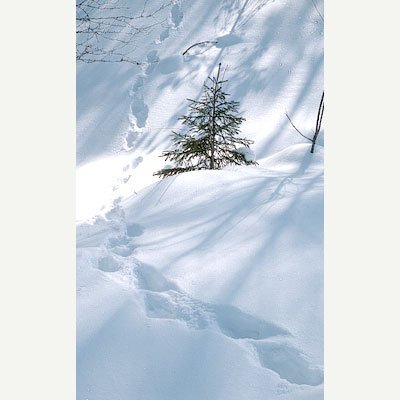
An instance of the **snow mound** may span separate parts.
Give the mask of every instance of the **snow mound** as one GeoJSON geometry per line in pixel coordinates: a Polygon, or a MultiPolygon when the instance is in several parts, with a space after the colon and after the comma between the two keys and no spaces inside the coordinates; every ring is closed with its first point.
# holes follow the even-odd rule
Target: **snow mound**
{"type": "Polygon", "coordinates": [[[78,321],[77,330],[77,400],[92,398],[98,400],[144,398],[148,400],[183,399],[294,399],[323,399],[322,286],[322,164],[318,157],[309,157],[302,174],[297,174],[304,156],[304,146],[295,146],[276,157],[277,169],[273,171],[253,166],[241,166],[220,170],[195,171],[163,179],[128,198],[114,204],[114,209],[91,224],[78,225],[77,250],[78,321]],[[288,169],[289,155],[293,157],[296,168],[288,169]]]}

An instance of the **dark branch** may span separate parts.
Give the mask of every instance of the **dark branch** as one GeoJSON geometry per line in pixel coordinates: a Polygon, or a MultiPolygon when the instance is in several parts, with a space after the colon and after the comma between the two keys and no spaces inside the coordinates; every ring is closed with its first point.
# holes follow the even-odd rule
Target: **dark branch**
{"type": "Polygon", "coordinates": [[[205,41],[197,43],[196,43],[192,45],[183,52],[182,55],[184,55],[191,49],[196,46],[207,44],[216,44],[219,42],[215,41],[205,41]]]}
{"type": "Polygon", "coordinates": [[[285,113],[286,116],[294,129],[303,137],[308,140],[312,142],[312,139],[311,139],[306,136],[301,132],[299,131],[292,121],[287,113],[285,113]]]}

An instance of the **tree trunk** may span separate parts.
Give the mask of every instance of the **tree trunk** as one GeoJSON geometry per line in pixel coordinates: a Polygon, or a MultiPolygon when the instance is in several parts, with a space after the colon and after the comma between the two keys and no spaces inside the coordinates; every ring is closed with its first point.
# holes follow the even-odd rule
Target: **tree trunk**
{"type": "Polygon", "coordinates": [[[216,115],[215,117],[216,107],[216,102],[218,86],[219,79],[220,73],[221,63],[219,63],[217,76],[215,81],[214,84],[213,91],[212,106],[211,127],[211,133],[210,137],[211,141],[211,146],[210,165],[210,169],[215,169],[215,138],[216,134],[215,129],[215,121],[216,115]]]}
{"type": "Polygon", "coordinates": [[[311,151],[309,152],[314,153],[314,151],[316,140],[316,136],[314,136],[312,143],[311,151]]]}

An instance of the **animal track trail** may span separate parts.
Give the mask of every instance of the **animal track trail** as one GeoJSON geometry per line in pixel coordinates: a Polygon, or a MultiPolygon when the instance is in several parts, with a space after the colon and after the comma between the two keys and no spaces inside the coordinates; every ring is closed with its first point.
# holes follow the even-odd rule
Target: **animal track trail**
{"type": "Polygon", "coordinates": [[[206,329],[216,331],[234,340],[240,345],[250,346],[254,351],[255,356],[261,367],[274,371],[283,379],[293,384],[314,386],[323,383],[323,373],[321,369],[312,366],[300,351],[284,341],[291,336],[290,332],[274,323],[257,318],[233,306],[222,305],[207,303],[193,298],[183,291],[174,283],[165,278],[156,268],[138,262],[134,271],[137,288],[143,291],[143,295],[146,315],[150,318],[177,320],[186,324],[189,329],[200,330],[206,329]]]}
{"type": "Polygon", "coordinates": [[[129,224],[125,226],[125,233],[121,235],[112,237],[108,239],[106,246],[111,252],[118,255],[122,257],[129,257],[133,252],[135,248],[133,241],[133,238],[140,236],[144,231],[141,225],[137,224],[129,224]]]}
{"type": "MultiPolygon", "coordinates": [[[[177,70],[181,64],[181,57],[171,57],[166,60],[160,61],[157,50],[152,50],[146,56],[147,60],[143,64],[142,72],[137,78],[132,86],[130,93],[132,100],[130,106],[130,116],[131,126],[125,137],[125,150],[131,150],[135,147],[135,143],[143,136],[146,126],[149,113],[149,108],[145,100],[144,89],[147,79],[154,71],[159,63],[161,67],[160,72],[166,75],[177,70]]],[[[184,15],[180,1],[175,1],[171,8],[168,25],[160,34],[157,44],[161,43],[170,36],[171,30],[178,30],[182,25],[184,15]]]]}
{"type": "Polygon", "coordinates": [[[134,270],[138,262],[132,255],[136,247],[135,242],[135,238],[141,235],[144,231],[143,227],[136,223],[126,224],[124,213],[117,203],[114,209],[110,211],[109,216],[113,218],[108,223],[113,223],[116,227],[112,235],[107,235],[99,245],[101,250],[94,262],[94,267],[102,271],[112,280],[120,284],[127,289],[131,289],[136,286],[137,279],[134,275],[134,270]]]}
{"type": "Polygon", "coordinates": [[[117,268],[114,255],[124,258],[131,256],[135,248],[134,242],[134,238],[143,234],[144,230],[140,224],[133,223],[129,224],[126,223],[124,211],[119,205],[118,201],[116,201],[113,208],[105,215],[108,219],[108,226],[114,227],[112,235],[108,235],[102,242],[109,255],[103,259],[98,261],[98,267],[105,272],[114,272],[122,268],[117,268]]]}
{"type": "Polygon", "coordinates": [[[148,314],[151,318],[161,318],[176,319],[185,322],[191,321],[190,326],[196,329],[213,328],[218,330],[223,334],[233,339],[251,339],[258,340],[275,336],[282,336],[291,335],[288,331],[270,322],[262,320],[244,312],[233,306],[213,304],[204,302],[193,298],[183,291],[174,283],[166,279],[156,268],[146,265],[140,264],[135,271],[138,288],[143,290],[148,314]],[[191,315],[195,315],[195,323],[190,319],[191,315]]]}
{"type": "Polygon", "coordinates": [[[252,356],[255,362],[263,368],[273,371],[282,379],[292,384],[300,385],[317,386],[323,383],[323,370],[317,366],[313,366],[299,349],[290,344],[290,332],[278,325],[251,315],[233,306],[209,303],[193,298],[173,282],[167,279],[160,271],[153,267],[142,263],[132,256],[135,238],[143,234],[144,230],[140,224],[134,223],[126,223],[123,211],[117,203],[114,208],[107,214],[115,229],[115,234],[105,239],[104,246],[106,250],[97,261],[97,267],[117,281],[139,291],[143,299],[144,311],[148,318],[180,321],[190,329],[197,330],[207,330],[217,332],[236,342],[238,346],[247,349],[252,356]]]}
{"type": "Polygon", "coordinates": [[[98,259],[98,268],[106,273],[112,273],[114,278],[123,282],[128,282],[129,287],[138,289],[142,294],[145,313],[149,318],[180,321],[190,329],[197,330],[208,330],[217,332],[235,341],[240,346],[246,348],[261,367],[275,372],[282,379],[297,385],[317,386],[323,382],[323,370],[318,367],[311,365],[302,353],[288,342],[291,335],[289,331],[271,322],[260,319],[242,311],[238,307],[203,302],[192,297],[182,290],[154,267],[143,264],[134,258],[130,257],[131,252],[124,253],[122,249],[131,248],[133,238],[142,234],[143,230],[139,224],[127,224],[125,234],[109,238],[105,246],[110,252],[98,259]]]}
{"type": "Polygon", "coordinates": [[[149,108],[145,101],[144,89],[148,76],[152,74],[159,61],[157,50],[152,50],[147,55],[147,61],[143,64],[142,73],[138,75],[131,88],[130,93],[131,99],[130,110],[131,114],[129,118],[131,123],[131,127],[125,137],[126,149],[129,150],[133,148],[138,139],[140,139],[144,133],[145,130],[149,112],[149,108]]]}
{"type": "Polygon", "coordinates": [[[171,31],[177,30],[181,28],[184,15],[180,1],[176,1],[174,5],[171,8],[169,19],[169,23],[168,25],[160,34],[157,44],[160,44],[170,36],[171,31]]]}

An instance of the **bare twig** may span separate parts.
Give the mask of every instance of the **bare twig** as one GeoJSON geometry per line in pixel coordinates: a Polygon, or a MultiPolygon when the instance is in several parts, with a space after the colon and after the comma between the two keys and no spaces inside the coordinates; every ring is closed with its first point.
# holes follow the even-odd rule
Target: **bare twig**
{"type": "Polygon", "coordinates": [[[207,44],[215,44],[219,42],[216,41],[205,41],[197,43],[196,43],[192,45],[183,52],[182,55],[184,55],[191,49],[196,46],[207,44]]]}
{"type": "Polygon", "coordinates": [[[312,141],[312,139],[311,139],[306,136],[301,132],[300,131],[294,124],[287,113],[285,113],[285,114],[292,126],[301,136],[310,141],[312,141]]]}
{"type": "Polygon", "coordinates": [[[312,142],[311,151],[309,152],[314,153],[315,146],[317,138],[320,132],[322,121],[324,110],[324,92],[323,90],[318,110],[315,128],[312,139],[304,135],[294,124],[287,113],[285,113],[285,114],[293,128],[303,137],[308,140],[312,142]]]}
{"type": "Polygon", "coordinates": [[[100,62],[127,62],[137,64],[141,63],[134,58],[134,53],[139,42],[140,37],[149,33],[158,26],[162,26],[168,17],[162,12],[174,4],[173,0],[166,0],[155,8],[151,8],[152,0],[142,0],[143,5],[137,14],[133,14],[128,7],[119,4],[121,0],[80,0],[76,5],[76,60],[87,63],[100,62]]]}

